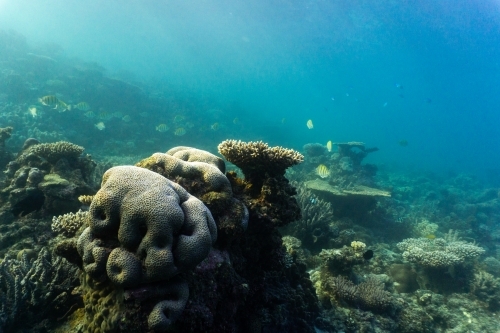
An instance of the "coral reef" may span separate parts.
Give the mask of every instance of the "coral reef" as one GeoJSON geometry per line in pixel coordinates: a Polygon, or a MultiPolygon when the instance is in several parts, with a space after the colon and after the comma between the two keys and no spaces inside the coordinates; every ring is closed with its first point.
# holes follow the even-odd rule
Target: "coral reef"
{"type": "MultiPolygon", "coordinates": [[[[153,300],[144,298],[143,303],[152,302],[156,304],[149,315],[148,321],[149,329],[164,328],[177,319],[187,299],[185,282],[171,283],[172,279],[181,273],[192,269],[207,256],[217,236],[217,229],[209,210],[197,199],[185,191],[182,187],[151,171],[141,168],[128,166],[110,168],[104,175],[101,189],[96,194],[91,203],[88,220],[89,225],[80,236],[77,245],[78,252],[83,260],[83,269],[91,279],[96,281],[99,289],[106,288],[110,281],[117,289],[125,288],[130,289],[161,282],[162,292],[155,292],[153,300]],[[180,298],[173,300],[175,294],[180,298]]],[[[101,324],[93,322],[96,308],[89,307],[86,314],[88,330],[101,324]]]]}
{"type": "Polygon", "coordinates": [[[76,304],[80,305],[78,297],[70,293],[71,289],[78,286],[77,269],[60,257],[53,256],[47,248],[42,248],[38,255],[32,251],[19,251],[17,258],[5,258],[0,264],[0,331],[7,331],[11,332],[23,328],[50,326],[51,322],[46,319],[56,320],[56,318],[65,316],[76,304]]]}
{"type": "Polygon", "coordinates": [[[290,235],[299,239],[304,247],[314,253],[319,253],[322,249],[332,247],[330,243],[331,238],[338,236],[338,231],[330,225],[334,219],[332,208],[330,203],[318,198],[309,191],[303,186],[293,182],[292,185],[296,186],[297,192],[296,198],[301,211],[301,218],[294,223],[288,225],[281,229],[284,234],[290,235]]]}
{"type": "Polygon", "coordinates": [[[12,133],[13,129],[12,127],[7,127],[5,128],[0,128],[0,168],[4,168],[8,162],[12,159],[12,154],[6,150],[5,142],[10,138],[12,133]]]}
{"type": "Polygon", "coordinates": [[[88,212],[79,210],[78,212],[74,213],[68,213],[61,216],[53,217],[51,226],[53,232],[62,234],[66,237],[73,237],[78,231],[84,225],[88,215],[88,212]]]}

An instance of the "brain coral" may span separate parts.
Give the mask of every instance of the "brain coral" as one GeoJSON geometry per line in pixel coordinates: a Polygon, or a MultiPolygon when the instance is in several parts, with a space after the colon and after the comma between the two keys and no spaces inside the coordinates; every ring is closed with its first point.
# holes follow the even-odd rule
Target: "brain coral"
{"type": "Polygon", "coordinates": [[[211,214],[201,201],[192,196],[180,186],[157,174],[146,169],[130,166],[122,166],[109,169],[103,176],[102,186],[95,196],[91,204],[89,214],[89,226],[80,237],[78,243],[78,251],[82,257],[85,271],[94,278],[101,279],[105,270],[109,279],[118,286],[127,287],[154,281],[167,280],[180,272],[194,267],[206,257],[217,236],[217,229],[211,214]]]}
{"type": "MultiPolygon", "coordinates": [[[[230,182],[222,172],[218,166],[208,163],[196,160],[198,157],[204,160],[209,160],[210,153],[195,149],[177,151],[174,155],[160,153],[156,153],[136,164],[136,165],[153,171],[181,185],[191,194],[203,201],[209,207],[212,212],[219,212],[224,210],[231,202],[233,195],[230,182]],[[188,154],[189,151],[189,155],[180,156],[188,159],[190,161],[185,161],[175,156],[176,155],[188,154]]],[[[211,155],[215,158],[218,157],[211,155]]]]}
{"type": "Polygon", "coordinates": [[[223,173],[225,173],[225,165],[224,161],[220,158],[206,151],[194,148],[182,146],[178,146],[171,149],[166,152],[167,154],[188,162],[202,162],[210,164],[216,167],[223,173]]]}

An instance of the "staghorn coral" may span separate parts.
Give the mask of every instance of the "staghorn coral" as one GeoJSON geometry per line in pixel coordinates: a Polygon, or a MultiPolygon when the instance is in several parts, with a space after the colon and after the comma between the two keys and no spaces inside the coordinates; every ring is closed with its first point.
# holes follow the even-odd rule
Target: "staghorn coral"
{"type": "Polygon", "coordinates": [[[445,268],[466,263],[468,261],[479,256],[485,252],[483,249],[473,244],[453,238],[448,241],[442,238],[431,239],[425,238],[408,238],[397,244],[398,248],[403,252],[403,258],[408,261],[427,267],[434,268],[445,268]]]}
{"type": "Polygon", "coordinates": [[[471,284],[471,293],[479,299],[487,304],[489,309],[493,311],[497,311],[500,307],[500,279],[496,278],[492,275],[484,271],[480,271],[475,274],[473,282],[471,284]]]}
{"type": "Polygon", "coordinates": [[[83,152],[84,148],[69,142],[63,141],[52,143],[47,143],[37,144],[30,146],[25,150],[22,153],[17,159],[18,163],[22,164],[35,156],[39,156],[45,159],[50,163],[54,164],[55,163],[62,158],[75,159],[79,157],[83,152]]]}
{"type": "Polygon", "coordinates": [[[70,294],[70,290],[77,285],[78,281],[76,273],[77,269],[68,263],[63,258],[52,256],[48,248],[42,248],[38,254],[33,256],[29,251],[20,251],[18,259],[6,258],[0,264],[0,330],[11,331],[36,324],[43,319],[50,318],[54,319],[66,313],[78,300],[70,294]]]}
{"type": "MultiPolygon", "coordinates": [[[[130,166],[122,166],[109,169],[103,176],[102,186],[95,196],[91,204],[89,214],[89,225],[78,239],[77,249],[83,260],[83,269],[91,278],[99,283],[111,283],[118,289],[124,288],[129,289],[156,282],[162,284],[167,288],[169,281],[180,273],[192,269],[207,256],[217,236],[217,229],[209,210],[197,199],[185,191],[182,187],[155,173],[142,168],[130,166]]],[[[154,301],[166,316],[160,318],[155,311],[151,312],[153,327],[166,327],[179,316],[179,305],[182,300],[183,291],[178,290],[161,294],[178,294],[180,298],[177,302],[164,302],[156,297],[154,301]]],[[[91,320],[94,310],[88,313],[88,325],[91,320]]],[[[178,288],[184,288],[179,283],[178,288]]]]}
{"type": "Polygon", "coordinates": [[[218,150],[227,160],[240,168],[245,176],[246,180],[252,181],[256,178],[260,178],[267,173],[271,177],[284,175],[286,169],[302,162],[304,157],[301,154],[294,150],[281,147],[270,147],[265,143],[261,141],[253,142],[245,142],[234,140],[226,140],[218,145],[218,150]]]}
{"type": "Polygon", "coordinates": [[[83,226],[88,215],[88,212],[79,210],[77,213],[68,213],[57,217],[53,217],[51,226],[53,232],[62,234],[66,237],[73,237],[79,229],[83,226]]]}

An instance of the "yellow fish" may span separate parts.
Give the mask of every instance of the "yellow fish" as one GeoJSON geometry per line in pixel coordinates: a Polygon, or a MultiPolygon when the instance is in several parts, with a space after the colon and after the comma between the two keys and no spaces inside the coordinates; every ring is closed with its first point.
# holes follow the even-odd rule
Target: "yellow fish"
{"type": "Polygon", "coordinates": [[[219,125],[217,122],[211,125],[211,129],[215,131],[219,129],[219,125]]]}
{"type": "Polygon", "coordinates": [[[182,136],[186,134],[186,130],[184,128],[180,127],[181,128],[178,128],[175,130],[174,135],[178,136],[182,136]]]}
{"type": "Polygon", "coordinates": [[[30,107],[29,105],[28,111],[33,118],[37,117],[38,116],[37,111],[37,110],[36,106],[31,105],[30,107]]]}
{"type": "Polygon", "coordinates": [[[156,131],[163,132],[165,132],[169,130],[169,127],[165,124],[161,124],[157,126],[156,127],[156,131]]]}
{"type": "Polygon", "coordinates": [[[332,150],[332,141],[330,141],[332,140],[328,141],[326,145],[328,152],[331,152],[332,150]]]}
{"type": "Polygon", "coordinates": [[[316,174],[322,178],[326,178],[330,176],[330,172],[328,168],[323,164],[320,164],[316,169],[316,174]]]}
{"type": "Polygon", "coordinates": [[[433,234],[428,234],[424,236],[426,237],[425,238],[432,240],[436,238],[437,237],[433,234]]]}
{"type": "Polygon", "coordinates": [[[58,105],[59,101],[57,97],[53,95],[48,95],[41,98],[39,98],[39,102],[44,105],[47,106],[54,106],[54,109],[56,109],[58,105]]]}
{"type": "Polygon", "coordinates": [[[314,126],[312,121],[313,120],[309,119],[306,124],[308,128],[309,129],[313,129],[314,126]]]}
{"type": "Polygon", "coordinates": [[[74,109],[75,108],[82,111],[86,111],[90,110],[90,107],[88,103],[84,102],[79,102],[78,104],[74,105],[74,109]]]}
{"type": "Polygon", "coordinates": [[[99,130],[101,131],[105,129],[106,128],[104,123],[102,122],[98,122],[100,123],[95,124],[95,127],[99,130]]]}

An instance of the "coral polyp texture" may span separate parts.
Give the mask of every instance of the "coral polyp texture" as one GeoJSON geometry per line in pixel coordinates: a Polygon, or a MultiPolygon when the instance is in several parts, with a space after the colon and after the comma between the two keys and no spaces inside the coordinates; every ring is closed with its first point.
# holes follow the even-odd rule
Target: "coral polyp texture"
{"type": "MultiPolygon", "coordinates": [[[[165,283],[164,290],[155,294],[158,299],[157,305],[165,315],[159,316],[156,310],[150,313],[155,326],[162,327],[173,321],[180,314],[179,305],[184,303],[187,298],[185,291],[178,291],[179,300],[161,299],[161,296],[176,295],[169,286],[170,280],[180,273],[193,268],[206,257],[217,237],[217,229],[211,214],[204,204],[181,187],[158,174],[142,168],[131,166],[122,166],[109,169],[104,175],[101,188],[94,197],[90,206],[88,221],[89,225],[78,239],[77,249],[83,260],[83,270],[94,280],[100,282],[110,281],[118,289],[130,289],[153,283],[165,283]]],[[[179,289],[185,288],[184,283],[178,282],[179,289]]]]}
{"type": "Polygon", "coordinates": [[[22,152],[21,156],[19,156],[18,161],[21,162],[31,159],[29,158],[34,155],[41,157],[47,160],[48,162],[53,163],[57,162],[61,158],[75,159],[79,157],[83,152],[84,148],[78,145],[69,142],[63,141],[59,142],[51,143],[46,143],[36,144],[31,146],[22,152]]]}
{"type": "Polygon", "coordinates": [[[253,142],[245,142],[237,140],[226,140],[218,145],[218,152],[222,155],[230,162],[234,164],[240,168],[247,179],[252,179],[256,173],[262,175],[267,173],[272,177],[278,175],[284,175],[287,168],[294,166],[302,162],[304,158],[302,154],[294,150],[281,147],[269,147],[268,144],[261,141],[253,142]]]}
{"type": "Polygon", "coordinates": [[[458,240],[454,240],[448,241],[442,238],[431,239],[425,238],[408,238],[397,244],[398,248],[403,252],[403,258],[408,261],[425,267],[438,268],[445,268],[450,267],[464,263],[483,254],[485,250],[473,244],[458,240]]]}

